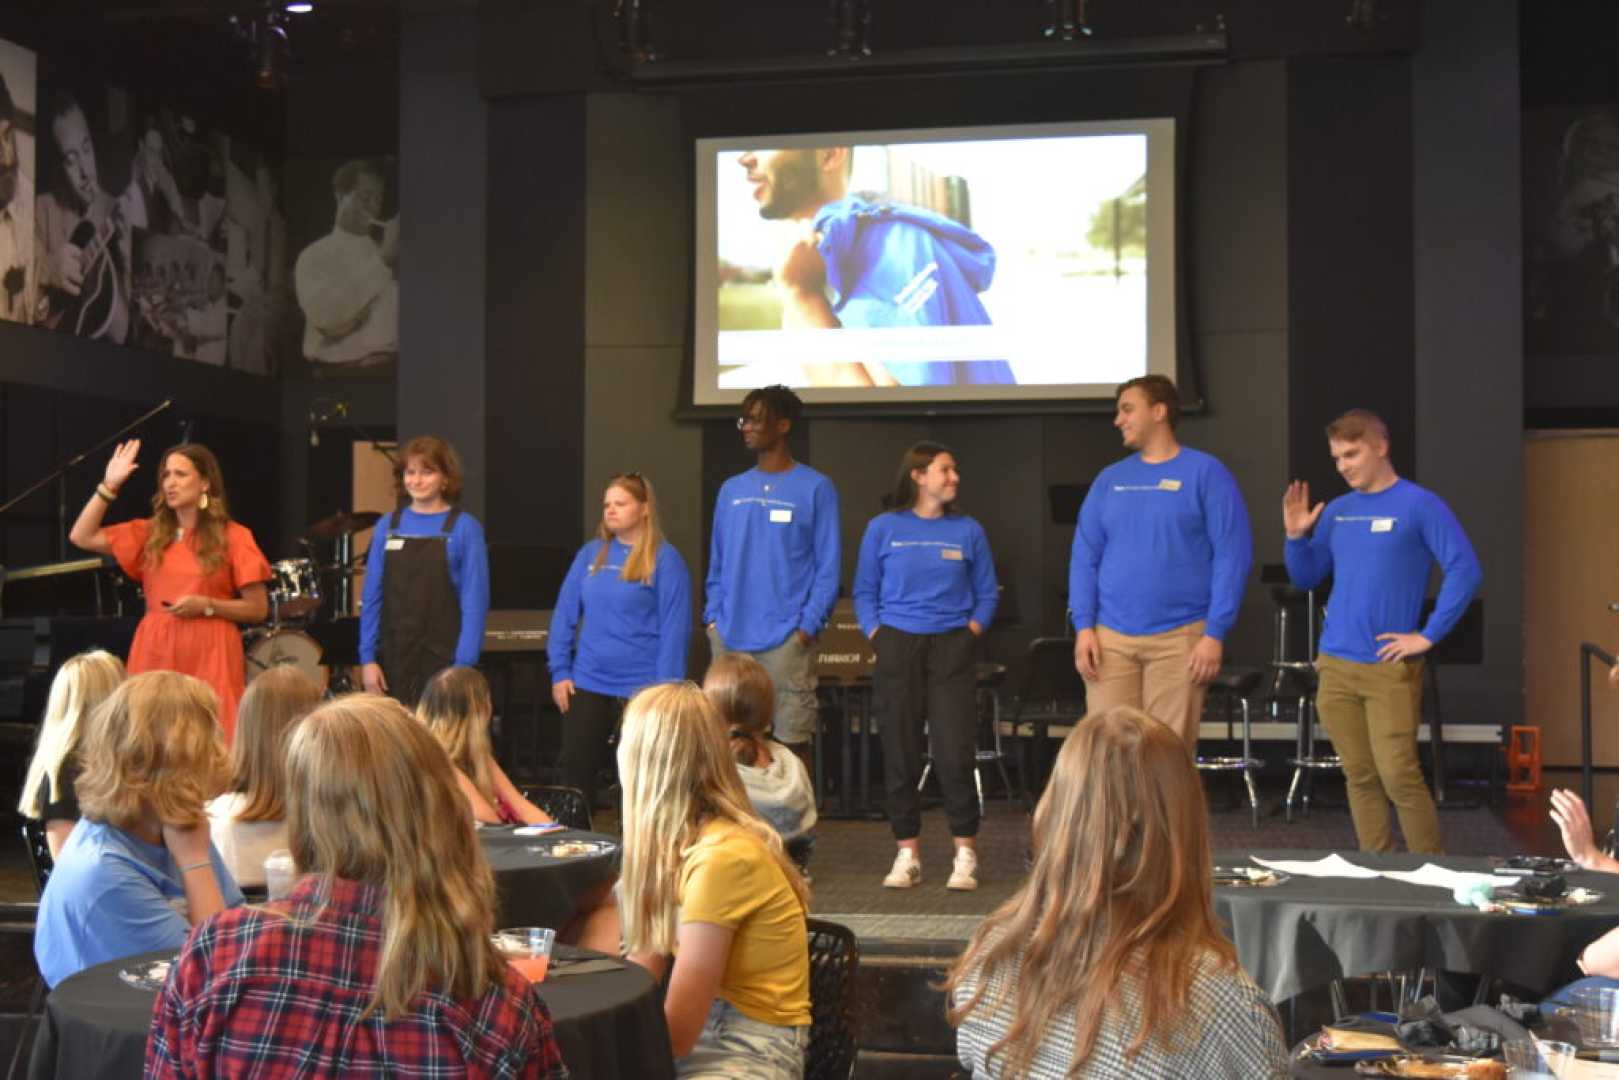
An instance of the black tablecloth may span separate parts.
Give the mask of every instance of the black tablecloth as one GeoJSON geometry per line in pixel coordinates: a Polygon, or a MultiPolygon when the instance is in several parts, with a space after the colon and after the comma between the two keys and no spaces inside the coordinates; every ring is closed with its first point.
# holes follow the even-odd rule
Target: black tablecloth
{"type": "MultiPolygon", "coordinates": [[[[1619,875],[1579,872],[1569,875],[1569,883],[1603,892],[1603,900],[1556,915],[1487,914],[1457,903],[1448,891],[1385,879],[1308,878],[1299,876],[1271,888],[1216,887],[1213,902],[1235,946],[1242,966],[1276,1003],[1338,977],[1388,970],[1438,969],[1497,975],[1532,990],[1549,991],[1579,976],[1575,961],[1584,945],[1619,924],[1619,875]]],[[[1486,858],[1349,852],[1345,859],[1371,869],[1414,870],[1430,860],[1452,869],[1489,873],[1490,865],[1486,858]]],[[[1265,859],[1314,860],[1325,856],[1325,851],[1253,851],[1265,859]]],[[[1248,864],[1249,852],[1216,854],[1216,866],[1248,864]]]]}
{"type": "Polygon", "coordinates": [[[538,926],[560,929],[571,920],[601,887],[612,882],[618,873],[620,848],[613,837],[573,829],[536,836],[516,836],[511,828],[483,828],[478,831],[479,840],[491,865],[498,891],[497,927],[538,926]],[[614,845],[608,854],[553,859],[540,852],[545,846],[562,839],[594,840],[614,845]]]}
{"type": "MultiPolygon", "coordinates": [[[[674,1070],[663,1013],[650,975],[637,965],[626,963],[622,970],[574,976],[554,976],[540,985],[538,992],[549,1008],[563,1058],[575,1080],[624,1077],[673,1078],[674,1070]]],[[[96,966],[62,981],[48,997],[30,1063],[29,1080],[132,1080],[141,1076],[155,993],[132,988],[119,978],[119,970],[147,960],[168,958],[169,953],[152,953],[96,966]]],[[[600,955],[558,945],[556,959],[600,955]]]]}

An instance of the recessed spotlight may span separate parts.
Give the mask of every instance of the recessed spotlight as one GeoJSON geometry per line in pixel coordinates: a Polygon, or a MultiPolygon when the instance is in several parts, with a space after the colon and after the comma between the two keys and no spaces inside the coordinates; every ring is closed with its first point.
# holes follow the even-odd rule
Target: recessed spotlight
{"type": "Polygon", "coordinates": [[[289,2],[284,5],[284,10],[289,13],[298,14],[304,14],[311,13],[314,9],[314,4],[310,2],[289,2]]]}

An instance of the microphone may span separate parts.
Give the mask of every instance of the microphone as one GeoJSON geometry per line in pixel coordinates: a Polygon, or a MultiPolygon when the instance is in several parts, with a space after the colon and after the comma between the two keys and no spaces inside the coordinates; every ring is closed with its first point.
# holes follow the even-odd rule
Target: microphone
{"type": "Polygon", "coordinates": [[[336,419],[347,419],[350,412],[350,403],[343,401],[333,401],[329,399],[317,399],[311,406],[308,416],[308,424],[310,428],[310,447],[318,447],[320,442],[318,425],[336,419]]]}

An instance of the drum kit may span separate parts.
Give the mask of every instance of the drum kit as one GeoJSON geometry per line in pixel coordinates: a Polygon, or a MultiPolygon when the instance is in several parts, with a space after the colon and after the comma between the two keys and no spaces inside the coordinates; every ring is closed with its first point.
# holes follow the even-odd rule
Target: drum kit
{"type": "Polygon", "coordinates": [[[382,515],[373,511],[340,512],[315,522],[306,529],[301,545],[310,555],[274,561],[268,589],[269,621],[244,630],[246,678],[249,683],[260,673],[281,665],[293,664],[333,694],[355,688],[349,668],[358,663],[356,619],[349,617],[352,578],[363,570],[364,554],[352,556],[352,536],[373,527],[382,515]],[[333,560],[324,563],[314,556],[316,544],[333,544],[333,560]]]}

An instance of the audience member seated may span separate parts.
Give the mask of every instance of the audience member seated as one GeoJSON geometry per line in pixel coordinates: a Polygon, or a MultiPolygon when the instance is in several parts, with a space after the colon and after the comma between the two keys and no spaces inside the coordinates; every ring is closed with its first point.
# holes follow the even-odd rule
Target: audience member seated
{"type": "Polygon", "coordinates": [[[273,852],[287,847],[287,832],[284,820],[285,754],[288,736],[296,722],[321,702],[321,688],[296,665],[278,665],[259,674],[250,683],[238,706],[236,731],[231,749],[232,776],[228,790],[207,804],[212,840],[239,886],[256,887],[265,885],[265,859],[273,852]]]}
{"type": "Polygon", "coordinates": [[[53,860],[57,859],[80,815],[75,783],[82,767],[80,751],[92,712],[109,697],[126,676],[122,661],[108,652],[97,650],[71,657],[58,670],[52,682],[35,749],[22,788],[18,810],[23,816],[44,823],[47,843],[53,860]]]}
{"type": "Polygon", "coordinates": [[[1092,1078],[1140,1077],[1285,1078],[1290,1074],[1287,1052],[1272,1004],[1241,969],[1215,918],[1211,897],[1212,860],[1203,790],[1185,745],[1173,729],[1126,705],[1087,716],[1066,739],[1032,822],[1034,863],[1027,883],[983,922],[947,979],[960,1058],[975,1077],[1092,1078]]]}
{"type": "Polygon", "coordinates": [[[544,1003],[490,944],[495,924],[495,885],[444,752],[401,704],[376,695],[352,695],[318,707],[295,727],[288,747],[286,800],[290,850],[301,877],[285,900],[223,912],[200,926],[180,954],[154,1011],[145,1067],[146,1077],[247,1075],[566,1077],[544,1003]]]}
{"type": "Polygon", "coordinates": [[[679,1077],[745,1076],[759,1080],[801,1078],[811,1018],[806,918],[808,895],[803,879],[785,856],[780,835],[753,812],[732,760],[721,721],[705,695],[691,683],[659,685],[640,692],[626,707],[618,750],[619,773],[624,792],[623,861],[619,888],[625,940],[631,957],[660,979],[674,956],[665,998],[665,1013],[679,1077]]]}
{"type": "Polygon", "coordinates": [[[439,671],[428,681],[417,707],[417,716],[447,752],[455,769],[455,777],[477,821],[487,824],[544,824],[553,819],[520,794],[495,759],[489,735],[493,709],[488,683],[482,673],[472,667],[454,666],[439,671]]]}
{"type": "Polygon", "coordinates": [[[765,667],[747,653],[731,652],[716,658],[709,668],[702,688],[718,713],[752,807],[788,842],[805,837],[817,820],[813,785],[806,766],[788,747],[770,738],[776,690],[765,667]]]}
{"type": "Polygon", "coordinates": [[[114,959],[161,949],[179,950],[192,926],[243,900],[241,892],[210,842],[204,804],[224,786],[229,766],[217,721],[218,697],[207,684],[184,674],[162,671],[135,675],[119,686],[92,718],[76,788],[83,816],[69,838],[41,897],[35,935],[35,955],[42,975],[51,987],[82,969],[114,959]],[[174,903],[183,900],[183,915],[174,903]]]}
{"type": "MultiPolygon", "coordinates": [[[[1588,809],[1579,795],[1565,789],[1554,789],[1550,797],[1550,815],[1559,828],[1567,854],[1582,869],[1607,873],[1619,873],[1619,861],[1599,849],[1595,842],[1588,809]]],[[[1584,977],[1574,981],[1547,996],[1546,1001],[1554,1003],[1572,1003],[1573,990],[1583,987],[1619,988],[1619,927],[1587,944],[1577,959],[1577,964],[1584,977]]]]}

